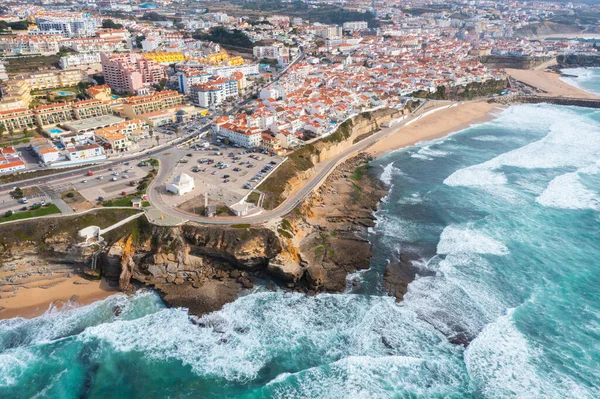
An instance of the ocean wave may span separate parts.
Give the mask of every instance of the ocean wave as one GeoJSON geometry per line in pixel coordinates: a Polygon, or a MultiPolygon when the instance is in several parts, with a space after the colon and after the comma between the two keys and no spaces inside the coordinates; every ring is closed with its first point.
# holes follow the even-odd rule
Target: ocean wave
{"type": "Polygon", "coordinates": [[[448,225],[442,232],[437,248],[437,254],[471,253],[501,255],[506,255],[509,249],[501,242],[493,238],[481,231],[465,226],[453,225],[448,225]]]}
{"type": "Polygon", "coordinates": [[[593,191],[585,186],[581,180],[580,173],[589,174],[596,174],[599,168],[594,164],[575,172],[564,174],[556,177],[552,180],[541,194],[536,198],[536,202],[546,207],[566,209],[582,210],[585,209],[600,210],[600,199],[597,192],[593,191]]]}
{"type": "MultiPolygon", "coordinates": [[[[473,187],[493,185],[503,185],[507,183],[506,177],[499,170],[504,167],[509,166],[524,169],[546,169],[570,167],[581,167],[593,162],[600,157],[600,135],[596,134],[599,127],[598,123],[569,109],[563,108],[553,108],[546,113],[542,107],[542,114],[535,117],[535,121],[550,121],[547,135],[540,139],[514,150],[503,153],[486,162],[457,170],[444,180],[444,184],[451,186],[464,186],[473,187]]],[[[527,113],[531,111],[528,107],[514,107],[522,112],[511,113],[524,118],[527,113]]]]}

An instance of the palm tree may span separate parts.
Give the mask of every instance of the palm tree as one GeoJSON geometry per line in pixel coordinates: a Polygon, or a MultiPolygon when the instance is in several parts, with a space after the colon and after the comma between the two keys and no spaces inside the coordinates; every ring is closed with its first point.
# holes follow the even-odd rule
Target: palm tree
{"type": "Polygon", "coordinates": [[[155,137],[157,144],[158,146],[160,138],[158,135],[156,136],[155,137]]]}
{"type": "Polygon", "coordinates": [[[15,133],[12,127],[10,128],[9,129],[9,134],[11,138],[11,142],[14,141],[14,135],[15,133]]]}

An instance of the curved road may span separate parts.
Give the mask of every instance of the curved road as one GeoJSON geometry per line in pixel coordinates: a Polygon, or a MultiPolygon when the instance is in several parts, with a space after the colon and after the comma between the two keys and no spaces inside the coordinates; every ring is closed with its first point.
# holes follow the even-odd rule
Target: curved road
{"type": "MultiPolygon", "coordinates": [[[[195,215],[167,205],[163,200],[159,191],[171,171],[171,167],[159,167],[159,173],[150,186],[148,190],[149,199],[153,206],[158,209],[164,214],[177,218],[205,224],[224,225],[239,223],[259,223],[283,216],[290,212],[310,193],[323,182],[328,175],[341,163],[350,157],[366,149],[376,142],[389,136],[408,123],[420,117],[420,115],[413,114],[398,124],[380,131],[357,143],[339,155],[324,163],[317,166],[318,172],[303,184],[301,189],[294,193],[276,208],[272,210],[266,210],[259,214],[242,217],[224,217],[212,218],[195,215]]],[[[449,105],[447,101],[426,110],[430,112],[434,109],[441,108],[449,105]]]]}

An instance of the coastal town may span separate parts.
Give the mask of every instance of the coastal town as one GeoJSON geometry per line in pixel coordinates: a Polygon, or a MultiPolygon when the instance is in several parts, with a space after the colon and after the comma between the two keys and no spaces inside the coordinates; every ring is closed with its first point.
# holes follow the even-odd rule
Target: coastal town
{"type": "Polygon", "coordinates": [[[600,6],[597,0],[217,0],[4,0],[0,2],[0,398],[159,398],[168,397],[257,398],[600,398],[598,330],[600,310],[597,236],[600,204],[600,6]]]}
{"type": "MultiPolygon", "coordinates": [[[[399,127],[419,109],[459,102],[520,93],[542,95],[553,83],[539,86],[524,79],[506,84],[511,68],[526,70],[549,64],[559,56],[597,54],[596,42],[584,33],[576,37],[561,37],[560,33],[584,32],[587,26],[552,22],[590,11],[590,6],[559,3],[481,2],[476,8],[459,2],[447,10],[443,2],[422,4],[418,0],[400,6],[383,2],[346,5],[324,18],[317,10],[330,10],[331,4],[306,5],[316,17],[310,19],[297,16],[298,3],[290,8],[290,15],[232,6],[233,14],[184,2],[48,2],[42,6],[15,1],[1,6],[0,54],[2,159],[0,166],[1,175],[15,175],[3,186],[1,211],[7,221],[17,213],[34,216],[51,210],[27,209],[23,188],[37,207],[42,201],[55,212],[75,212],[112,203],[153,205],[155,219],[171,215],[171,222],[189,220],[189,216],[248,216],[262,213],[265,182],[290,156],[312,143],[337,139],[355,117],[386,109],[392,114],[380,127],[399,127]],[[159,173],[157,194],[146,193],[148,184],[138,185],[147,170],[140,169],[131,179],[132,170],[154,158],[169,166],[170,174],[159,173]],[[171,193],[173,179],[189,181],[190,188],[171,193]],[[248,159],[240,149],[258,154],[248,159]],[[81,201],[66,201],[68,194],[81,201]]],[[[286,3],[276,3],[271,7],[284,10],[286,3]]]]}

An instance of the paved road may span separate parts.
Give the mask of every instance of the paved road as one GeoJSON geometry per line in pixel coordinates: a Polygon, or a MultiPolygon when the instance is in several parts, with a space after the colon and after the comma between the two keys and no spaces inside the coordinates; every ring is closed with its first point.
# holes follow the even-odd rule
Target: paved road
{"type": "MultiPolygon", "coordinates": [[[[169,207],[162,200],[158,191],[160,184],[172,172],[167,168],[162,168],[148,191],[151,203],[164,214],[173,217],[206,224],[225,225],[239,223],[259,223],[283,216],[290,212],[310,193],[323,182],[330,173],[341,163],[355,154],[365,150],[377,141],[384,139],[394,133],[401,127],[420,117],[420,113],[411,115],[403,121],[390,128],[386,128],[359,142],[334,158],[319,166],[316,174],[303,184],[302,188],[289,197],[274,210],[263,211],[261,214],[244,217],[227,217],[211,218],[200,216],[169,207]]],[[[440,102],[431,108],[423,107],[423,112],[429,112],[436,108],[448,106],[449,102],[440,102]]]]}

